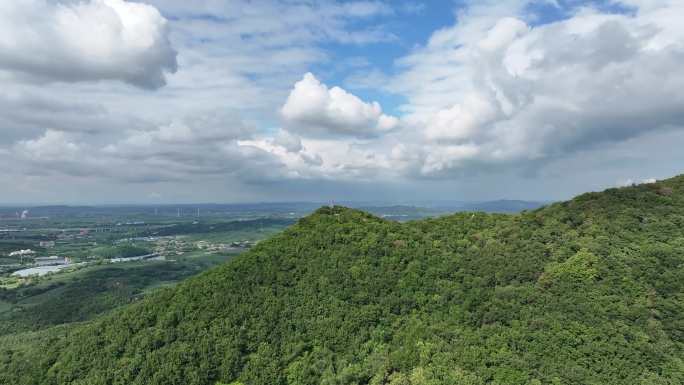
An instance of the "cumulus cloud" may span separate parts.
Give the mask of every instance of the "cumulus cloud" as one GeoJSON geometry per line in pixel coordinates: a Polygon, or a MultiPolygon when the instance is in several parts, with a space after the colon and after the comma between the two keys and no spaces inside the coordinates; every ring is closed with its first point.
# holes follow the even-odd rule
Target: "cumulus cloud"
{"type": "Polygon", "coordinates": [[[7,153],[7,157],[13,162],[19,162],[14,167],[14,172],[19,171],[23,174],[30,176],[60,175],[83,176],[93,175],[98,172],[94,165],[99,161],[94,153],[89,153],[87,147],[77,141],[67,133],[58,130],[48,129],[42,134],[34,138],[19,141],[13,145],[7,153]]]}
{"type": "Polygon", "coordinates": [[[238,142],[252,137],[255,129],[234,115],[218,113],[214,114],[195,115],[163,124],[152,130],[129,132],[127,136],[116,143],[105,146],[100,152],[117,163],[134,164],[142,171],[140,178],[148,178],[151,173],[166,178],[181,180],[194,178],[200,176],[226,176],[230,175],[251,180],[258,177],[269,179],[279,175],[281,168],[279,161],[268,153],[252,146],[242,145],[238,142]]]}
{"type": "MultiPolygon", "coordinates": [[[[132,131],[120,144],[125,144],[124,148],[146,147],[168,145],[176,145],[181,147],[192,145],[215,144],[229,142],[239,139],[249,137],[254,131],[254,127],[247,124],[234,114],[222,112],[197,114],[179,119],[175,119],[165,124],[160,125],[152,130],[140,130],[132,131]]],[[[118,153],[118,149],[115,145],[111,151],[118,153]]]]}
{"type": "Polygon", "coordinates": [[[166,83],[165,74],[177,70],[176,53],[168,39],[167,22],[155,8],[149,5],[121,0],[57,1],[40,0],[6,1],[0,3],[0,70],[8,71],[18,77],[33,80],[70,82],[104,80],[118,80],[145,88],[158,88],[166,83]]]}
{"type": "Polygon", "coordinates": [[[114,143],[100,144],[89,142],[87,136],[50,129],[35,138],[17,141],[8,151],[7,155],[20,163],[20,171],[29,175],[63,175],[93,178],[105,178],[128,182],[186,181],[204,177],[234,177],[244,181],[266,180],[283,177],[282,163],[270,153],[254,146],[240,144],[239,141],[251,137],[254,129],[234,116],[227,117],[223,114],[208,114],[204,116],[196,116],[175,120],[151,130],[132,130],[114,143]]]}
{"type": "Polygon", "coordinates": [[[15,150],[22,156],[27,158],[44,162],[49,162],[68,159],[73,159],[79,150],[79,146],[68,139],[64,132],[52,130],[47,130],[43,135],[37,138],[28,140],[22,140],[15,145],[15,150]]]}
{"type": "MultiPolygon", "coordinates": [[[[292,1],[150,0],[27,0],[0,2],[0,168],[8,175],[24,174],[27,185],[38,186],[36,180],[83,180],[83,186],[126,185],[122,182],[172,181],[168,185],[193,191],[190,181],[207,182],[227,193],[234,190],[234,183],[276,181],[293,190],[323,181],[373,184],[403,182],[419,190],[427,185],[480,186],[484,178],[513,185],[520,173],[557,173],[558,191],[579,191],[566,168],[592,171],[591,180],[616,181],[632,176],[633,180],[676,173],[676,162],[651,149],[675,149],[684,125],[684,72],[680,68],[684,58],[684,3],[674,0],[614,0],[615,8],[594,9],[589,2],[545,2],[559,8],[554,21],[532,15],[531,0],[474,0],[456,11],[457,23],[435,31],[425,44],[415,47],[389,67],[372,55],[344,60],[345,50],[335,50],[340,44],[395,43],[396,36],[386,30],[399,24],[382,23],[413,10],[384,1],[292,1]],[[401,120],[387,113],[387,107],[358,97],[360,90],[387,92],[406,102],[398,108],[401,120]],[[337,86],[323,84],[313,74],[301,75],[313,69],[344,82],[337,86]],[[241,116],[207,112],[238,110],[241,116]],[[168,85],[152,93],[137,88],[158,88],[168,80],[168,85]],[[168,77],[176,68],[176,48],[181,71],[168,77]]],[[[355,53],[375,48],[354,46],[355,53]]],[[[281,191],[263,193],[277,198],[281,191]]]]}
{"type": "Polygon", "coordinates": [[[501,106],[496,103],[492,103],[491,99],[486,95],[482,95],[475,93],[466,96],[462,102],[449,108],[438,111],[429,119],[425,133],[429,139],[438,140],[467,140],[471,139],[479,133],[481,127],[497,120],[503,115],[501,106]]]}
{"type": "Polygon", "coordinates": [[[371,1],[332,2],[327,0],[293,4],[288,1],[230,1],[200,0],[192,2],[171,0],[28,0],[21,2],[0,2],[0,132],[0,169],[25,180],[27,189],[38,180],[67,180],[91,186],[110,185],[125,186],[127,182],[150,182],[170,181],[177,187],[190,180],[227,180],[221,191],[232,191],[234,184],[318,177],[324,158],[315,151],[307,151],[299,134],[282,129],[271,135],[266,128],[278,121],[278,111],[294,83],[312,64],[330,61],[329,53],[319,43],[363,44],[389,41],[396,38],[384,30],[379,19],[394,12],[387,2],[371,1]],[[276,151],[271,152],[249,141],[258,131],[276,151]],[[207,114],[203,111],[237,111],[252,121],[249,125],[229,114],[207,114]],[[301,162],[301,169],[287,168],[280,150],[301,162]],[[151,93],[137,88],[156,88],[168,81],[168,85],[151,93]],[[176,48],[181,71],[168,77],[176,68],[176,48]],[[99,80],[115,80],[119,82],[91,82],[99,80]]]}
{"type": "Polygon", "coordinates": [[[329,88],[323,84],[311,73],[307,73],[294,87],[281,110],[281,114],[285,124],[288,129],[310,136],[321,136],[332,135],[362,137],[370,137],[377,136],[395,129],[400,124],[396,117],[383,114],[381,106],[376,102],[366,103],[356,96],[339,87],[329,88]]]}
{"type": "Polygon", "coordinates": [[[273,139],[273,144],[282,148],[291,153],[297,153],[303,150],[301,138],[295,135],[284,130],[280,130],[277,135],[273,139]]]}
{"type": "Polygon", "coordinates": [[[9,84],[3,84],[6,88],[0,92],[0,146],[9,145],[23,139],[35,137],[44,132],[46,128],[67,133],[86,133],[95,138],[99,136],[111,136],[124,129],[141,129],[149,124],[127,111],[123,111],[116,113],[109,110],[100,101],[92,98],[68,97],[57,94],[52,95],[47,89],[43,92],[17,90],[9,84]]]}
{"type": "Polygon", "coordinates": [[[586,7],[576,9],[569,18],[533,27],[524,21],[524,2],[473,7],[460,15],[456,26],[435,32],[427,45],[398,62],[403,70],[390,85],[391,89],[407,96],[409,103],[402,108],[408,113],[404,120],[423,133],[418,168],[423,175],[436,175],[466,167],[535,163],[541,167],[547,161],[602,144],[619,142],[649,132],[683,126],[684,76],[680,63],[684,60],[684,29],[668,15],[684,15],[684,4],[676,2],[625,1],[625,5],[636,6],[635,12],[628,14],[610,14],[586,7]],[[513,17],[495,17],[502,10],[513,17]]]}
{"type": "Polygon", "coordinates": [[[284,174],[288,179],[297,179],[341,181],[368,181],[391,180],[402,175],[393,170],[394,160],[384,151],[383,144],[379,144],[377,140],[365,141],[357,141],[352,138],[298,138],[299,144],[296,152],[276,137],[261,136],[255,139],[240,141],[241,145],[251,146],[269,153],[281,162],[288,171],[284,174]]]}

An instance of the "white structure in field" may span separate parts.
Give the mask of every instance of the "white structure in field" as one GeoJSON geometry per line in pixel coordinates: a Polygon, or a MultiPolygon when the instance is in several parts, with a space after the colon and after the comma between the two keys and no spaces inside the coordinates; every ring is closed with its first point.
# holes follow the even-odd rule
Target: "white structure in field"
{"type": "Polygon", "coordinates": [[[11,252],[9,255],[10,257],[19,256],[28,256],[36,254],[34,253],[36,252],[30,249],[26,249],[24,250],[20,250],[11,252]]]}
{"type": "Polygon", "coordinates": [[[40,266],[68,265],[71,261],[70,258],[66,257],[54,256],[44,257],[34,258],[35,265],[40,266]]]}

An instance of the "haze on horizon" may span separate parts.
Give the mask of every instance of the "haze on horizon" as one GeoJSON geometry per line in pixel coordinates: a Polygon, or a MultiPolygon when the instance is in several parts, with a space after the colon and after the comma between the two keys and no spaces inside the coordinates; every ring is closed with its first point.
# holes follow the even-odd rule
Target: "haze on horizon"
{"type": "Polygon", "coordinates": [[[135,203],[156,204],[182,202],[488,200],[500,199],[561,200],[582,192],[670,177],[684,171],[684,23],[684,2],[677,0],[603,0],[367,1],[79,0],[23,0],[0,2],[0,203],[135,203]]]}

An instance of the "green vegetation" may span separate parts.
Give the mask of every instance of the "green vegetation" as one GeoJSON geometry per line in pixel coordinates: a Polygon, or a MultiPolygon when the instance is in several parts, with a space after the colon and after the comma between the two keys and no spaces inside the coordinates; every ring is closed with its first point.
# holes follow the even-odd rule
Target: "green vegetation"
{"type": "Polygon", "coordinates": [[[169,286],[231,258],[230,256],[208,255],[190,259],[185,258],[177,263],[155,262],[148,262],[117,264],[101,264],[62,274],[56,274],[46,277],[35,277],[24,281],[22,285],[10,290],[0,287],[0,336],[21,331],[36,331],[49,327],[74,322],[86,321],[122,305],[140,300],[146,292],[158,287],[169,286]]]}
{"type": "Polygon", "coordinates": [[[25,331],[32,331],[66,323],[84,321],[117,307],[140,299],[145,288],[164,282],[176,282],[199,271],[183,264],[148,263],[144,264],[101,265],[79,271],[41,278],[37,278],[14,290],[0,290],[0,300],[10,304],[0,311],[0,335],[25,331]]]}
{"type": "Polygon", "coordinates": [[[175,224],[152,230],[143,235],[165,236],[216,233],[234,232],[239,231],[251,233],[255,231],[273,228],[282,229],[282,227],[292,224],[294,220],[288,219],[266,218],[258,219],[212,223],[185,223],[175,224]]]}
{"type": "Polygon", "coordinates": [[[130,244],[122,244],[124,245],[110,246],[103,246],[95,248],[90,251],[91,255],[96,257],[105,259],[116,258],[126,258],[139,256],[149,254],[152,252],[147,248],[142,247],[130,244]]]}
{"type": "Polygon", "coordinates": [[[401,385],[466,384],[470,385],[609,384],[676,385],[684,383],[684,176],[662,182],[581,195],[574,200],[515,215],[467,213],[401,224],[342,207],[324,208],[227,263],[98,318],[70,328],[61,327],[0,337],[0,384],[129,384],[231,384],[264,385],[346,384],[401,385]]]}
{"type": "Polygon", "coordinates": [[[26,332],[33,332],[56,326],[87,321],[119,307],[136,301],[162,287],[169,287],[186,278],[226,261],[258,241],[281,230],[293,220],[272,218],[227,220],[223,217],[203,219],[158,217],[155,222],[132,221],[124,217],[117,217],[115,209],[103,208],[96,218],[81,217],[78,209],[68,215],[59,215],[55,218],[46,217],[28,220],[9,219],[0,225],[7,231],[0,232],[0,321],[0,336],[26,332]],[[13,272],[33,267],[35,257],[47,255],[69,256],[74,263],[70,267],[42,276],[12,276],[13,272]],[[161,261],[150,259],[144,261],[108,263],[110,259],[136,257],[153,253],[161,256],[161,261]],[[23,257],[8,257],[10,252],[21,249],[32,249],[36,253],[23,257]],[[172,228],[172,236],[151,235],[172,228]]]}

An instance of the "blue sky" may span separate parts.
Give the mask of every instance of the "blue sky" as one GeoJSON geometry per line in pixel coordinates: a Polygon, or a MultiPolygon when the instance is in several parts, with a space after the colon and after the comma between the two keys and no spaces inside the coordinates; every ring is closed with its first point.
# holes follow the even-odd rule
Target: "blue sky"
{"type": "MultiPolygon", "coordinates": [[[[312,65],[312,70],[323,80],[331,84],[345,84],[357,95],[366,100],[376,100],[389,112],[395,114],[400,113],[397,108],[407,102],[405,98],[398,94],[379,89],[371,89],[367,87],[355,87],[354,82],[347,81],[347,77],[360,70],[380,70],[389,75],[395,74],[397,70],[395,62],[418,47],[425,45],[435,31],[452,26],[457,20],[457,13],[468,8],[468,1],[433,1],[409,2],[394,7],[392,13],[360,20],[352,24],[352,28],[363,29],[379,28],[397,37],[386,41],[381,41],[370,44],[344,44],[336,42],[325,43],[320,46],[329,52],[330,60],[312,65]],[[359,59],[368,63],[364,67],[343,66],[338,64],[350,58],[359,59]]],[[[532,1],[525,7],[524,18],[533,27],[569,19],[580,7],[590,7],[610,14],[629,14],[634,12],[634,8],[609,0],[591,1],[560,0],[556,1],[532,1]]]]}
{"type": "Polygon", "coordinates": [[[684,3],[678,0],[608,0],[586,1],[540,0],[385,1],[381,0],[195,0],[32,0],[26,3],[10,2],[0,8],[0,150],[0,171],[12,182],[0,192],[0,203],[25,202],[60,203],[138,203],[336,200],[403,200],[564,199],[580,192],[664,178],[684,171],[684,157],[679,150],[684,142],[684,69],[684,3]]]}
{"type": "MultiPolygon", "coordinates": [[[[326,74],[321,77],[332,84],[345,84],[345,79],[360,68],[340,68],[334,64],[349,58],[365,59],[369,65],[361,70],[376,69],[391,74],[396,71],[395,61],[407,54],[417,47],[425,44],[434,31],[452,25],[455,21],[455,13],[459,6],[464,6],[458,2],[440,1],[414,2],[401,6],[392,14],[379,16],[357,22],[355,27],[362,29],[369,28],[380,28],[397,37],[393,40],[361,45],[357,44],[328,43],[323,45],[324,49],[331,51],[332,63],[320,63],[311,69],[317,73],[326,74]]],[[[397,107],[407,101],[402,96],[381,90],[362,87],[353,88],[353,83],[349,86],[362,98],[368,100],[378,100],[390,113],[397,113],[397,107]]]]}

